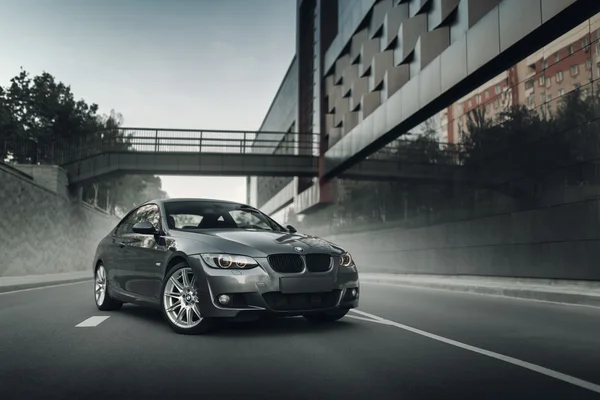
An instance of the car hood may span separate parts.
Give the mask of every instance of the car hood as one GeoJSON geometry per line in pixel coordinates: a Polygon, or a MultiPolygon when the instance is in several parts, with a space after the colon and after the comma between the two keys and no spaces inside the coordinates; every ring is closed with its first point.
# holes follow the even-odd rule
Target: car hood
{"type": "Polygon", "coordinates": [[[324,239],[298,233],[289,233],[257,230],[233,229],[213,229],[191,232],[178,232],[178,236],[183,236],[189,239],[200,241],[224,253],[239,254],[255,257],[265,257],[271,254],[290,253],[307,254],[316,253],[341,254],[343,251],[340,247],[324,239]]]}

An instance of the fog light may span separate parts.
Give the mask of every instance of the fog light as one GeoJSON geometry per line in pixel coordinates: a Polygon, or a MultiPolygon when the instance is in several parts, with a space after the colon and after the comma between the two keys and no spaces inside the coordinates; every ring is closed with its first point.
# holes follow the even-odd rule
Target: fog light
{"type": "Polygon", "coordinates": [[[351,290],[351,293],[352,297],[357,297],[358,292],[357,291],[355,288],[351,290]]]}
{"type": "Polygon", "coordinates": [[[219,303],[223,305],[228,305],[231,301],[231,300],[230,296],[226,295],[227,294],[223,294],[218,297],[218,299],[219,303]]]}

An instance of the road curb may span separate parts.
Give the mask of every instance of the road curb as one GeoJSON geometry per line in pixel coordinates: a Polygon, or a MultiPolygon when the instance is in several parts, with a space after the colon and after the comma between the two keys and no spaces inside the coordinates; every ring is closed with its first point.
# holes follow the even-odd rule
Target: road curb
{"type": "Polygon", "coordinates": [[[58,280],[54,281],[36,282],[17,284],[12,285],[0,286],[0,293],[8,293],[21,290],[39,288],[63,284],[76,283],[88,281],[92,281],[94,279],[91,277],[84,278],[78,278],[58,280]]]}
{"type": "Polygon", "coordinates": [[[564,292],[543,290],[542,288],[480,286],[465,284],[415,281],[401,280],[388,280],[381,278],[361,278],[361,282],[366,283],[383,284],[395,286],[403,286],[427,288],[470,293],[508,297],[529,300],[545,301],[550,302],[600,307],[600,295],[580,293],[564,292]]]}

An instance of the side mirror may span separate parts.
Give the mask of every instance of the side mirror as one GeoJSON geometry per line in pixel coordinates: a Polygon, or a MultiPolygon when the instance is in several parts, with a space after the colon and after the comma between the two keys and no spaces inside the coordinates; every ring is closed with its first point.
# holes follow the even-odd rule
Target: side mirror
{"type": "Polygon", "coordinates": [[[133,227],[133,231],[134,233],[145,234],[155,234],[159,233],[155,226],[151,223],[147,221],[143,221],[145,222],[140,222],[136,223],[133,227]]]}
{"type": "Polygon", "coordinates": [[[296,233],[297,231],[293,226],[289,225],[286,226],[286,227],[290,233],[296,233]]]}

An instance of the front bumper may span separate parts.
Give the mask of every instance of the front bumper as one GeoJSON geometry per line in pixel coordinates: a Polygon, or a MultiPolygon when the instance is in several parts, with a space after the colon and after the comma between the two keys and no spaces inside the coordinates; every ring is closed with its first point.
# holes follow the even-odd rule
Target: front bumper
{"type": "Polygon", "coordinates": [[[297,315],[339,309],[348,309],[358,307],[360,288],[356,267],[346,268],[334,263],[328,272],[320,272],[278,273],[271,268],[266,258],[255,259],[261,266],[247,270],[226,270],[209,268],[199,256],[190,256],[190,263],[198,282],[200,308],[204,317],[234,318],[252,314],[271,313],[281,315],[297,315]],[[223,294],[227,294],[231,300],[228,305],[219,304],[218,297],[223,294]]]}

